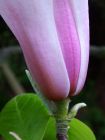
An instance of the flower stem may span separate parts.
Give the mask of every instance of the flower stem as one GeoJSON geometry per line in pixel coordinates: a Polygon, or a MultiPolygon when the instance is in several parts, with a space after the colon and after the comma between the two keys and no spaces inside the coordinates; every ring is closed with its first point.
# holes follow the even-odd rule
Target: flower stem
{"type": "Polygon", "coordinates": [[[62,101],[55,102],[56,108],[54,114],[56,122],[57,135],[57,139],[60,140],[67,140],[68,135],[67,137],[67,135],[69,123],[68,116],[68,111],[69,107],[70,99],[66,98],[68,99],[66,99],[62,101]]]}

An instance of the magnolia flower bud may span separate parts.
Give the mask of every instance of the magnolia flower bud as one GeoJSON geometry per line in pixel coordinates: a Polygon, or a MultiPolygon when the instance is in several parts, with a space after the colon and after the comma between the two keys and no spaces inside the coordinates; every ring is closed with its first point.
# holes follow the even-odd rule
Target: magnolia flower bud
{"type": "Polygon", "coordinates": [[[30,1],[22,0],[0,0],[0,13],[16,37],[20,44],[22,48],[25,59],[29,70],[33,78],[37,83],[42,93],[48,98],[52,100],[58,100],[66,98],[68,96],[77,95],[75,94],[79,93],[83,86],[85,81],[87,71],[89,54],[89,34],[88,11],[88,0],[28,0],[30,1]]]}

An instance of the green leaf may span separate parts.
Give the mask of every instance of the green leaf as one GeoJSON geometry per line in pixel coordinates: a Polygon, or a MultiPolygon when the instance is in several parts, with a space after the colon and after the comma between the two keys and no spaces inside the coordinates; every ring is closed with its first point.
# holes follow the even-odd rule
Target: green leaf
{"type": "Polygon", "coordinates": [[[57,140],[56,137],[56,130],[55,121],[53,117],[51,119],[50,117],[47,127],[43,140],[57,140]]]}
{"type": "MultiPolygon", "coordinates": [[[[23,140],[57,140],[56,137],[56,132],[55,121],[53,117],[48,117],[50,116],[48,111],[44,104],[42,102],[40,98],[39,100],[39,97],[33,94],[26,94],[24,95],[18,96],[14,98],[9,102],[7,104],[1,112],[0,115],[0,133],[5,139],[6,140],[15,140],[15,138],[9,134],[9,132],[13,132],[17,135],[23,140]]],[[[70,128],[68,132],[68,140],[96,140],[96,139],[93,133],[90,129],[90,128],[80,121],[76,119],[73,119],[70,123],[70,128]]]]}
{"type": "Polygon", "coordinates": [[[2,111],[0,115],[0,134],[7,140],[17,140],[14,138],[9,133],[9,132],[13,132],[17,134],[22,140],[42,140],[48,123],[49,117],[49,113],[46,108],[42,102],[39,98],[39,97],[33,94],[26,94],[24,95],[18,96],[14,98],[9,102],[6,105],[2,111]]]}
{"type": "MultiPolygon", "coordinates": [[[[70,127],[68,133],[68,140],[96,140],[96,139],[93,133],[89,127],[82,122],[77,119],[73,119],[70,123],[69,125],[70,127]]],[[[46,130],[46,132],[43,140],[57,140],[56,137],[56,131],[55,122],[53,118],[52,117],[49,121],[48,126],[46,130]]]]}
{"type": "Polygon", "coordinates": [[[68,132],[69,138],[69,140],[96,140],[95,136],[90,128],[85,124],[79,120],[77,119],[73,119],[70,124],[70,128],[68,132]]]}

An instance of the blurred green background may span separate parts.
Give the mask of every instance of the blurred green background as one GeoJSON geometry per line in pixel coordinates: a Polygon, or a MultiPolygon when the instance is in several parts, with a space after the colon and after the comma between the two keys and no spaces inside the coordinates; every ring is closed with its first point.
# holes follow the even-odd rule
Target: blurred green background
{"type": "MultiPolygon", "coordinates": [[[[105,0],[89,0],[90,25],[90,41],[91,45],[90,56],[90,60],[87,78],[85,86],[82,92],[78,96],[74,97],[72,97],[72,104],[79,102],[84,102],[87,104],[87,108],[81,110],[78,115],[77,117],[79,118],[90,126],[94,132],[97,138],[97,140],[105,140],[105,0]]],[[[0,18],[0,111],[7,102],[9,100],[14,96],[23,92],[33,92],[33,90],[27,77],[25,73],[26,66],[24,60],[23,56],[18,46],[19,45],[17,41],[1,17],[0,18]]]]}

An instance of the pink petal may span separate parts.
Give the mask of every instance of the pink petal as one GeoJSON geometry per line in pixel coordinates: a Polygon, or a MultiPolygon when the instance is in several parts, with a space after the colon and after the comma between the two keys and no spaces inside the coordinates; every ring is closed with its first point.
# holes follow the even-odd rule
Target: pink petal
{"type": "Polygon", "coordinates": [[[34,80],[38,83],[39,87],[44,94],[49,98],[55,100],[63,99],[64,98],[68,96],[69,92],[70,84],[67,71],[66,68],[63,57],[58,38],[56,30],[53,12],[53,5],[52,0],[2,0],[0,2],[0,12],[2,16],[15,35],[19,42],[22,47],[25,58],[30,71],[34,80]]]}
{"type": "Polygon", "coordinates": [[[72,10],[73,16],[74,16],[77,29],[79,37],[81,49],[81,64],[79,77],[77,87],[75,94],[79,93],[81,89],[82,89],[85,82],[86,77],[87,73],[88,62],[89,58],[89,24],[88,9],[88,0],[69,0],[70,6],[70,7],[72,10]]]}
{"type": "Polygon", "coordinates": [[[61,46],[62,51],[66,65],[66,66],[68,73],[70,81],[70,94],[74,94],[75,90],[76,90],[79,74],[80,70],[81,56],[81,49],[78,34],[76,27],[75,21],[71,10],[69,5],[69,1],[67,0],[54,0],[54,6],[55,16],[55,20],[59,37],[59,39],[61,46]]]}

